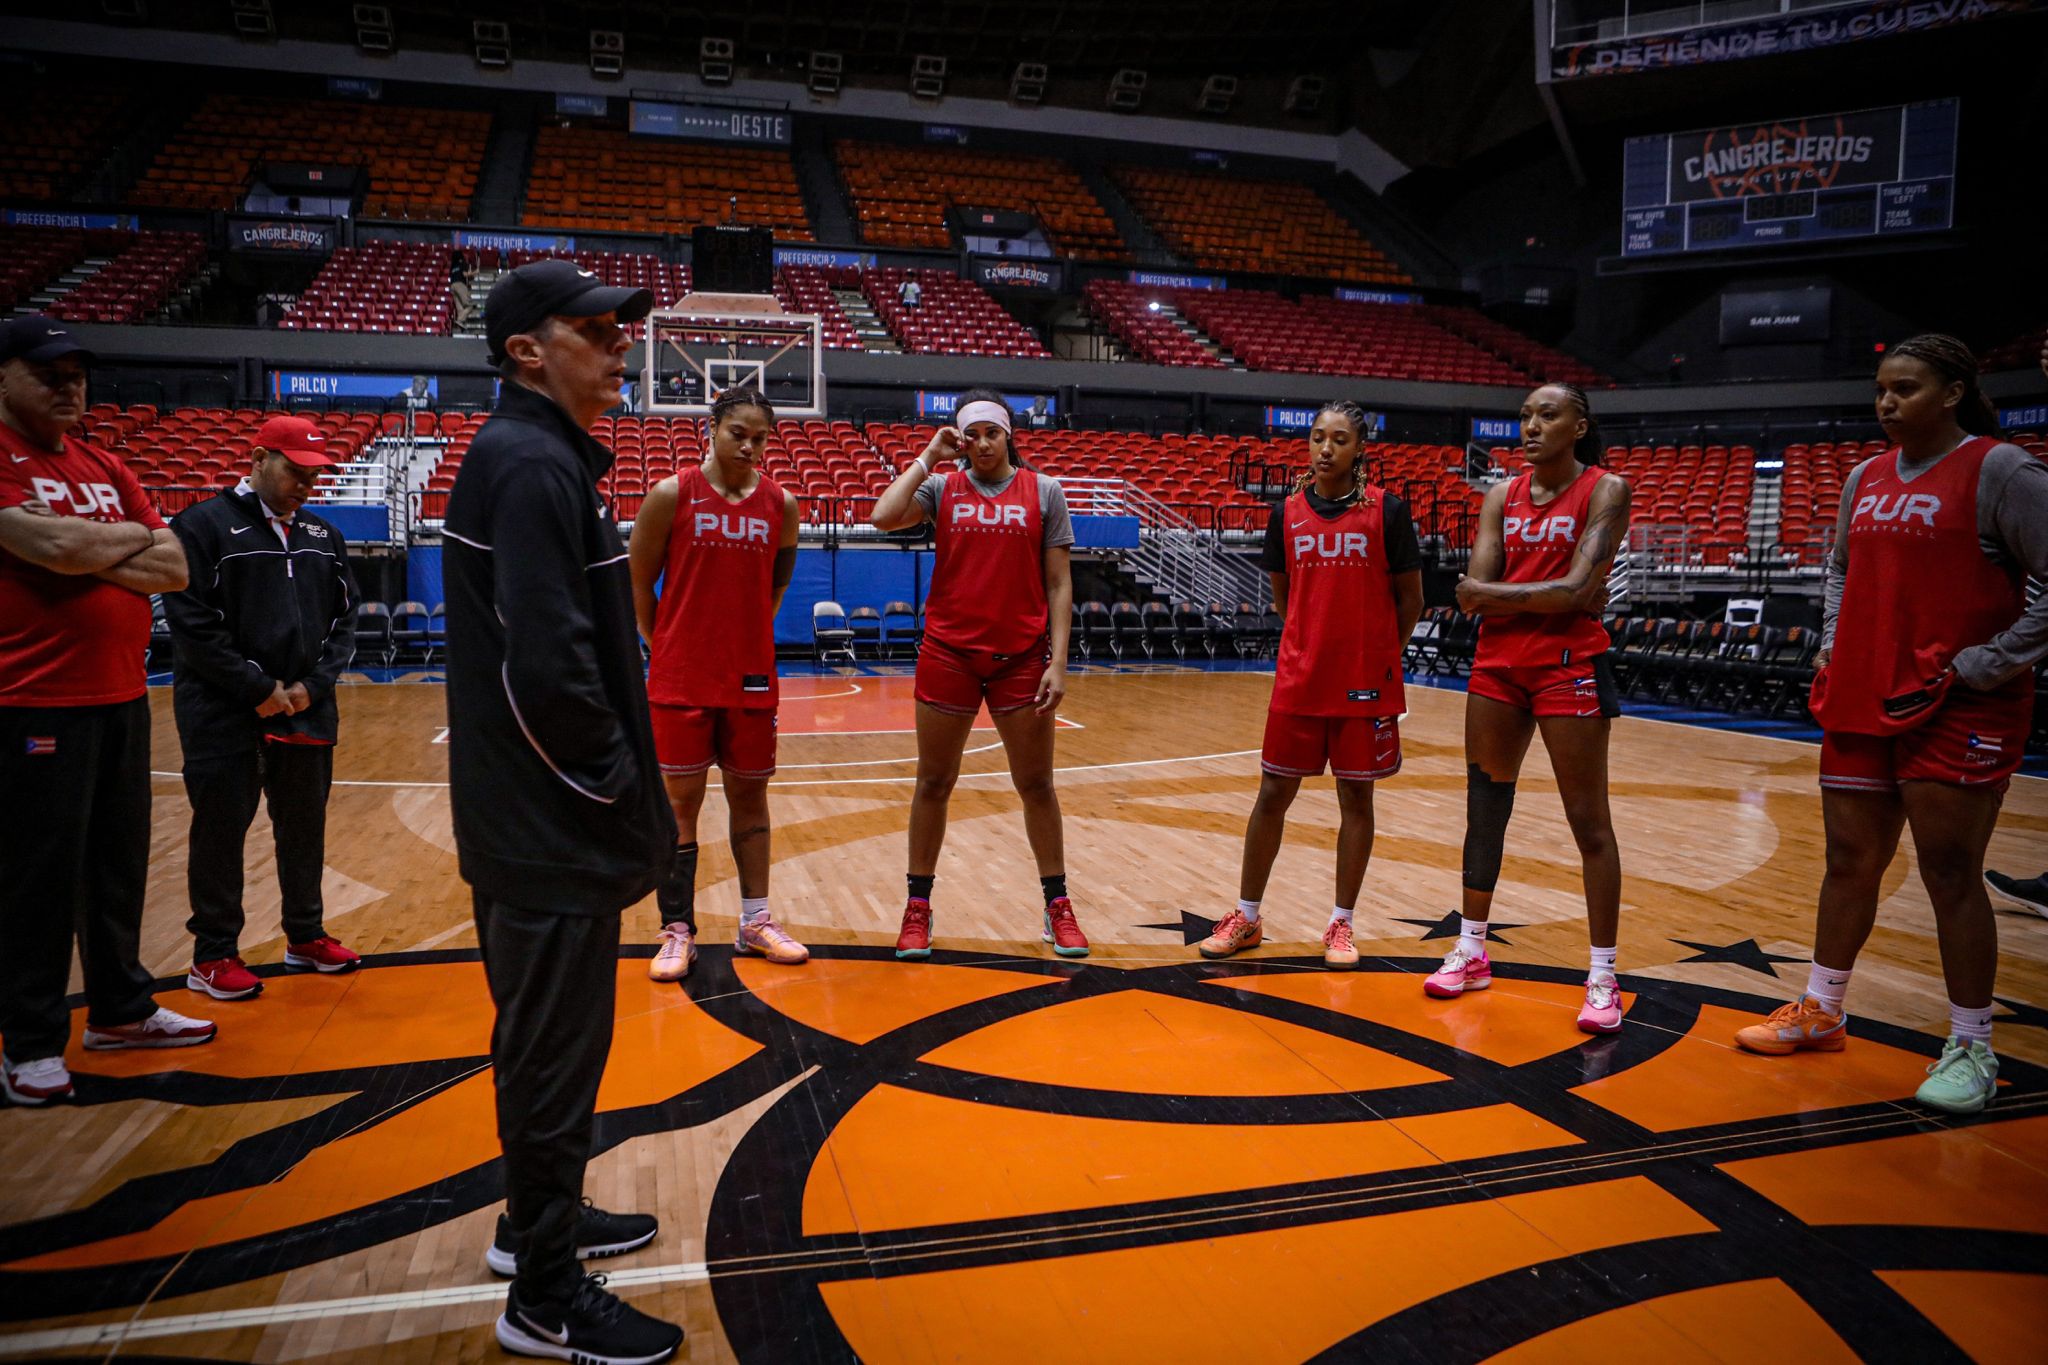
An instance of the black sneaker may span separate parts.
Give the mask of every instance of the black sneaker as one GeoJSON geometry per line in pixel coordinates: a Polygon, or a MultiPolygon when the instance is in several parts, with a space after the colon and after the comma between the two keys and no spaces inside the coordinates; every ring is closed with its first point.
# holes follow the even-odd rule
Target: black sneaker
{"type": "MultiPolygon", "coordinates": [[[[649,1214],[616,1214],[597,1208],[587,1196],[582,1202],[575,1233],[576,1254],[579,1259],[605,1258],[635,1250],[650,1243],[658,1233],[658,1220],[649,1214]]],[[[505,1215],[500,1214],[493,1243],[486,1253],[487,1266],[497,1275],[508,1279],[516,1274],[516,1238],[505,1215]]]]}
{"type": "Polygon", "coordinates": [[[1993,892],[2001,898],[2044,915],[2048,915],[2048,873],[2024,881],[1998,872],[1986,870],[1984,880],[1993,892]]]}
{"type": "Polygon", "coordinates": [[[578,1365],[649,1365],[670,1359],[684,1340],[683,1328],[643,1314],[606,1290],[603,1275],[582,1276],[569,1302],[522,1303],[516,1285],[508,1294],[506,1309],[495,1325],[495,1337],[502,1348],[515,1354],[571,1361],[578,1365]]]}

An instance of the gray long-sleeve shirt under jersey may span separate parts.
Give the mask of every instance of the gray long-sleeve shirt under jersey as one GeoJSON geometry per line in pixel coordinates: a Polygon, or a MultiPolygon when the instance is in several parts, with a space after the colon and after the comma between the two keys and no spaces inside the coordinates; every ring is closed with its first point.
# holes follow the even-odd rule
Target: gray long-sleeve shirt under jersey
{"type": "MultiPolygon", "coordinates": [[[[1977,500],[1979,545],[1985,555],[2000,566],[2016,565],[2024,574],[2048,580],[2048,465],[2015,445],[2000,443],[1987,454],[1981,466],[1977,500]]],[[[2042,593],[2011,627],[1983,643],[1963,649],[1952,662],[1961,681],[1974,690],[1992,690],[2048,654],[2048,593],[2042,593]]],[[[1859,463],[1844,482],[1833,549],[1827,564],[1822,648],[1831,649],[1843,596],[1851,515],[1862,476],[1870,461],[1859,463]]],[[[1952,452],[1918,464],[1899,461],[1899,478],[1908,483],[1930,471],[1952,452]]]]}

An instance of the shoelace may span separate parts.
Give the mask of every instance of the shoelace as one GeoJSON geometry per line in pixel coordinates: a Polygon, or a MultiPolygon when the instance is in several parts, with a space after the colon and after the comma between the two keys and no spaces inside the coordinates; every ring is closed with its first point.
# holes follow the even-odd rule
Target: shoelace
{"type": "Polygon", "coordinates": [[[1946,1049],[1941,1057],[1927,1067],[1927,1074],[1933,1076],[1959,1063],[1967,1065],[1981,1077],[1984,1071],[1969,1047],[1965,1046],[1951,1050],[1946,1049]]]}
{"type": "Polygon", "coordinates": [[[771,920],[764,920],[749,927],[760,936],[778,945],[793,943],[794,941],[789,934],[771,920]]]}
{"type": "Polygon", "coordinates": [[[623,1315],[625,1303],[606,1289],[607,1277],[598,1273],[584,1276],[571,1302],[571,1312],[591,1320],[599,1325],[608,1326],[614,1323],[623,1315]]]}
{"type": "Polygon", "coordinates": [[[1476,960],[1468,955],[1461,949],[1453,949],[1446,956],[1440,970],[1444,973],[1459,973],[1476,960]]]}
{"type": "Polygon", "coordinates": [[[1047,907],[1046,915],[1057,938],[1060,928],[1077,929],[1074,912],[1069,904],[1062,903],[1047,907]]]}
{"type": "Polygon", "coordinates": [[[1353,930],[1351,922],[1346,920],[1334,920],[1326,933],[1326,943],[1328,947],[1350,949],[1353,945],[1353,930]]]}
{"type": "Polygon", "coordinates": [[[905,929],[912,927],[928,928],[931,920],[931,910],[929,906],[908,905],[904,913],[903,919],[905,929]]]}
{"type": "Polygon", "coordinates": [[[1606,1009],[1613,1007],[1618,995],[1618,984],[1611,982],[1589,982],[1587,988],[1587,1003],[1595,1009],[1606,1009]]]}
{"type": "Polygon", "coordinates": [[[1228,940],[1244,930],[1249,923],[1240,912],[1233,910],[1217,923],[1213,931],[1213,936],[1219,939],[1228,940]]]}

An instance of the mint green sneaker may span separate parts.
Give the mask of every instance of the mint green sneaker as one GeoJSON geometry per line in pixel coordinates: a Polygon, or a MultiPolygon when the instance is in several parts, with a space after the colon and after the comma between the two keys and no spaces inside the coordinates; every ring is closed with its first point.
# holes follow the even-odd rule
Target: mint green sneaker
{"type": "Polygon", "coordinates": [[[1929,1079],[1918,1088],[1915,1098],[1921,1103],[1949,1113],[1970,1114],[1982,1111],[1995,1095],[1998,1062],[1988,1045],[1980,1041],[1964,1045],[1955,1036],[1947,1039],[1940,1059],[1928,1068],[1929,1079]]]}

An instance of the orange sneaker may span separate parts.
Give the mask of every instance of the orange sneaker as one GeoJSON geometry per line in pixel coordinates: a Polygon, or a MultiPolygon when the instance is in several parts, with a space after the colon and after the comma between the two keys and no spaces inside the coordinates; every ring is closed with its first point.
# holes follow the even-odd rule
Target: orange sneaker
{"type": "Polygon", "coordinates": [[[1830,1014],[1814,997],[1803,995],[1800,999],[1776,1010],[1762,1022],[1742,1028],[1735,1035],[1735,1042],[1745,1050],[1764,1055],[1780,1056],[1803,1050],[1839,1051],[1847,1044],[1846,1015],[1830,1014]]]}
{"type": "Polygon", "coordinates": [[[1211,935],[1198,944],[1198,950],[1203,957],[1213,959],[1225,958],[1239,951],[1259,946],[1263,937],[1263,920],[1249,920],[1239,911],[1233,910],[1215,925],[1211,935]]]}
{"type": "Polygon", "coordinates": [[[1327,967],[1337,970],[1351,970],[1356,968],[1359,958],[1354,942],[1352,920],[1333,917],[1322,939],[1325,948],[1324,959],[1327,967]]]}

